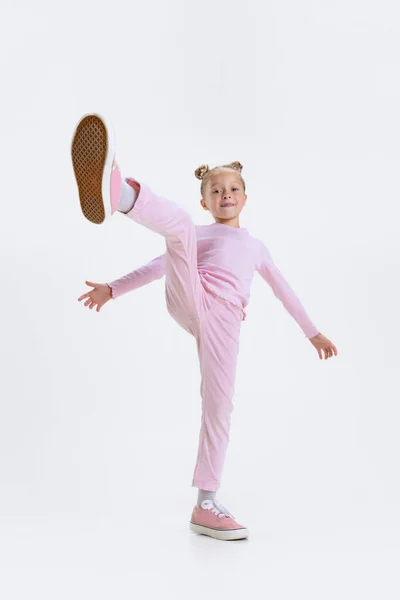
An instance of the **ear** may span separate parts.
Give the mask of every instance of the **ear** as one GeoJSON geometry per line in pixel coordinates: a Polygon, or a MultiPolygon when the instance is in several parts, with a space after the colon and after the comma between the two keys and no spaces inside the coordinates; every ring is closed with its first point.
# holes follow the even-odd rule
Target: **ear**
{"type": "Polygon", "coordinates": [[[200,203],[203,208],[203,209],[208,211],[209,210],[203,198],[201,198],[200,201],[200,203]]]}

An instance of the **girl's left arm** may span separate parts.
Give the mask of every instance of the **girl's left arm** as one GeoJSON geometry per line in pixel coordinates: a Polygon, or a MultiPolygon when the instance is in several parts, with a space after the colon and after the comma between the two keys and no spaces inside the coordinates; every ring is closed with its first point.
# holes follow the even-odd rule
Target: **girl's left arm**
{"type": "Polygon", "coordinates": [[[271,287],[275,295],[282,303],[287,311],[296,321],[303,331],[306,337],[310,339],[319,334],[319,330],[311,320],[299,298],[291,287],[275,264],[269,251],[261,240],[257,240],[259,243],[259,259],[255,269],[261,276],[271,287]]]}

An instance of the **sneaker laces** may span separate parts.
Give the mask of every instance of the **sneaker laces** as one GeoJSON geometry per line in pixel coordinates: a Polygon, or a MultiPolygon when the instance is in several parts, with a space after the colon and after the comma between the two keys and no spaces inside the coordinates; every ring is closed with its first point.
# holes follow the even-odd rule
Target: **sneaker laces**
{"type": "Polygon", "coordinates": [[[230,513],[228,509],[214,499],[215,500],[210,500],[206,499],[202,504],[202,507],[208,510],[210,510],[220,518],[224,517],[230,517],[234,518],[232,514],[230,513]]]}

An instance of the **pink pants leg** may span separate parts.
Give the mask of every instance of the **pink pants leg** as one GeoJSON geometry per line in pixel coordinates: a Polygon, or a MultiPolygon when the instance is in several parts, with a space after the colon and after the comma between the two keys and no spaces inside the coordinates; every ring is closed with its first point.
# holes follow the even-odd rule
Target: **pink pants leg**
{"type": "MultiPolygon", "coordinates": [[[[236,372],[242,314],[240,309],[204,290],[197,268],[197,243],[195,226],[190,216],[183,208],[169,200],[152,192],[147,185],[140,183],[140,188],[134,207],[125,215],[134,221],[163,236],[166,241],[166,299],[168,312],[176,322],[195,338],[199,358],[201,378],[202,415],[197,458],[191,486],[212,491],[218,491],[228,445],[236,372]]],[[[125,178],[130,185],[134,182],[139,183],[134,178],[125,178]]]]}

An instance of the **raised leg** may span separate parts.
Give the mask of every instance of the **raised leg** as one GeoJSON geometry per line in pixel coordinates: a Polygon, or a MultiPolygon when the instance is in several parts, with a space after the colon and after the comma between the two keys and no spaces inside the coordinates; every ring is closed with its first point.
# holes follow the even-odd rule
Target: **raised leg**
{"type": "Polygon", "coordinates": [[[181,206],[162,196],[155,194],[147,185],[138,182],[132,178],[126,178],[126,182],[134,188],[138,194],[134,206],[129,212],[125,213],[127,217],[161,235],[165,238],[167,259],[166,266],[166,298],[168,311],[179,324],[189,332],[193,334],[193,325],[201,320],[204,310],[204,298],[205,292],[200,280],[197,267],[197,242],[195,226],[189,214],[181,206]]]}

